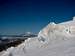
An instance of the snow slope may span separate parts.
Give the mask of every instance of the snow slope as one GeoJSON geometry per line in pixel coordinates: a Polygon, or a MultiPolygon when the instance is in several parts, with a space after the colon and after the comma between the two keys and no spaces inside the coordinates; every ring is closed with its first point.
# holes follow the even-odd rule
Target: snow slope
{"type": "Polygon", "coordinates": [[[75,21],[73,21],[75,20],[63,23],[57,24],[53,23],[53,22],[49,24],[39,32],[38,37],[34,38],[30,38],[23,43],[17,47],[12,47],[8,49],[7,50],[0,53],[0,56],[75,56],[75,34],[73,33],[75,33],[74,29],[75,31],[74,24],[75,26],[75,21]]]}

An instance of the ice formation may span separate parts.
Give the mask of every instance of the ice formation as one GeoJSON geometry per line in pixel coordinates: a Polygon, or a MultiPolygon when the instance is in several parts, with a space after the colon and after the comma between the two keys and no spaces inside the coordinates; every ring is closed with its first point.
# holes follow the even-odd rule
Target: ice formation
{"type": "Polygon", "coordinates": [[[38,37],[34,38],[30,38],[23,43],[21,44],[17,47],[12,47],[8,49],[5,51],[3,51],[3,52],[0,56],[75,56],[75,21],[75,17],[73,17],[74,19],[71,21],[66,22],[57,24],[53,23],[55,22],[50,23],[44,28],[39,32],[38,37]]]}

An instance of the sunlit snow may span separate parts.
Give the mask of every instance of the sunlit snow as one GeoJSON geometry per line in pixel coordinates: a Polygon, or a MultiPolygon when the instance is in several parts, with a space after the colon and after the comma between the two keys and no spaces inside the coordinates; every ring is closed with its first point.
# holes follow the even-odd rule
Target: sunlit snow
{"type": "Polygon", "coordinates": [[[40,31],[38,34],[38,37],[32,38],[27,39],[27,40],[18,46],[16,47],[12,47],[7,49],[7,50],[0,53],[0,56],[75,56],[75,17],[72,18],[74,19],[70,21],[57,24],[53,23],[53,22],[48,24],[48,25],[41,30],[40,31]]]}

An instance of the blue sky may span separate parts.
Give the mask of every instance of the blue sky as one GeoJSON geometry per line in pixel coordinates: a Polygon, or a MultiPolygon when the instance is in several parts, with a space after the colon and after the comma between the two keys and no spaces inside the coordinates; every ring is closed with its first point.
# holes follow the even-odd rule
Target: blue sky
{"type": "Polygon", "coordinates": [[[0,0],[0,34],[18,34],[26,32],[30,32],[37,33],[50,22],[54,21],[54,22],[58,23],[70,20],[72,20],[72,17],[75,16],[75,0],[0,0]]]}

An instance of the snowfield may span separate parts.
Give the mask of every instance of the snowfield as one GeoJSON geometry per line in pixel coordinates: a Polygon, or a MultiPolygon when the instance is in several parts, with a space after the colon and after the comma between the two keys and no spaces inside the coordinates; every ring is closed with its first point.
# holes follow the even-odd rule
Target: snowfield
{"type": "Polygon", "coordinates": [[[0,56],[75,56],[75,16],[72,21],[70,21],[58,24],[53,23],[53,22],[49,24],[45,27],[39,32],[38,37],[32,38],[27,39],[27,40],[18,46],[16,47],[12,47],[7,49],[7,50],[0,53],[0,56]]]}

